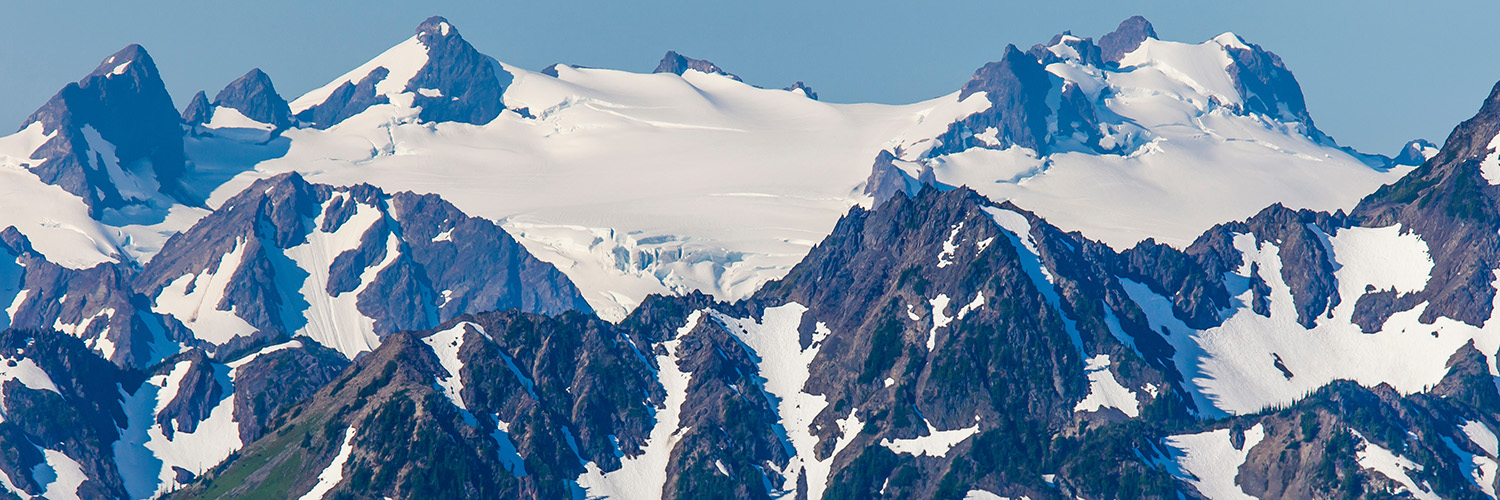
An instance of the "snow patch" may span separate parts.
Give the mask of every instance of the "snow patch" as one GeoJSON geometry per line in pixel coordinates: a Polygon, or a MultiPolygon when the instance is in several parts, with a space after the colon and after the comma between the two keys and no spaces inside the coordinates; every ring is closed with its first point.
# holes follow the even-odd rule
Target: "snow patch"
{"type": "Polygon", "coordinates": [[[1363,448],[1356,453],[1357,461],[1361,467],[1374,471],[1400,484],[1403,487],[1396,489],[1398,494],[1403,490],[1411,493],[1412,497],[1422,500],[1440,500],[1441,497],[1431,491],[1425,481],[1420,486],[1409,476],[1409,471],[1422,471],[1423,467],[1407,458],[1398,455],[1366,439],[1359,432],[1351,430],[1355,437],[1363,442],[1363,448]]]}
{"type": "Polygon", "coordinates": [[[346,429],[339,452],[327,468],[322,471],[318,477],[318,481],[309,492],[300,497],[300,500],[321,500],[338,484],[343,480],[343,470],[353,450],[352,440],[356,433],[356,429],[352,426],[346,429]]]}
{"type": "Polygon", "coordinates": [[[1238,469],[1244,464],[1250,450],[1265,438],[1265,430],[1260,423],[1244,432],[1243,446],[1235,450],[1231,440],[1231,430],[1227,428],[1195,434],[1171,436],[1165,440],[1172,463],[1168,464],[1169,472],[1194,486],[1204,497],[1219,500],[1256,500],[1237,485],[1238,469]]]}
{"type": "Polygon", "coordinates": [[[256,328],[234,313],[232,306],[228,311],[220,309],[232,277],[240,265],[246,249],[246,241],[237,238],[234,249],[223,255],[215,268],[207,269],[198,275],[186,274],[167,284],[157,295],[153,309],[156,313],[172,315],[193,331],[196,337],[216,345],[221,345],[236,337],[249,335],[256,332],[256,328]]]}
{"type": "Polygon", "coordinates": [[[1106,407],[1118,409],[1131,418],[1138,418],[1140,408],[1136,393],[1120,384],[1110,369],[1110,360],[1108,355],[1101,354],[1087,359],[1085,371],[1089,381],[1089,394],[1075,406],[1074,411],[1099,411],[1106,407]]]}
{"type": "Polygon", "coordinates": [[[923,420],[929,435],[908,439],[891,439],[883,438],[880,444],[894,452],[916,456],[944,457],[953,447],[979,432],[978,418],[976,415],[976,423],[970,427],[941,431],[937,429],[924,416],[923,420]]]}
{"type": "Polygon", "coordinates": [[[459,355],[463,345],[465,334],[473,324],[468,322],[461,322],[446,330],[440,331],[422,339],[430,348],[437,357],[448,376],[437,377],[435,384],[458,409],[468,411],[461,395],[464,385],[462,380],[461,371],[464,364],[459,355]]]}
{"type": "Polygon", "coordinates": [[[660,343],[666,352],[656,358],[659,369],[656,375],[666,392],[664,407],[655,413],[655,423],[640,455],[633,457],[621,457],[621,469],[605,474],[593,461],[585,465],[586,472],[577,481],[593,497],[600,497],[645,500],[659,498],[667,479],[667,468],[672,451],[685,430],[681,428],[681,408],[686,399],[691,373],[681,371],[678,365],[677,351],[682,338],[694,330],[704,315],[703,309],[689,314],[685,325],[678,329],[673,339],[660,343]]]}

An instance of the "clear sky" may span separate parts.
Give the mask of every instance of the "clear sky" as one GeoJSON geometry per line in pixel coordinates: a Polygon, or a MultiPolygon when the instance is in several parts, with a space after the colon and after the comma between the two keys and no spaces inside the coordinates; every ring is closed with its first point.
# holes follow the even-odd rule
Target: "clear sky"
{"type": "Polygon", "coordinates": [[[104,57],[129,43],[141,43],[154,56],[179,108],[200,88],[212,94],[254,66],[265,70],[288,100],[323,84],[408,37],[417,24],[430,15],[445,15],[479,50],[508,63],[536,70],[556,62],[643,72],[652,70],[666,49],[709,60],[755,84],[774,88],[805,80],[825,101],[908,103],[957,91],[978,66],[998,58],[1007,42],[1026,48],[1064,30],[1096,38],[1132,14],[1146,15],[1163,39],[1197,43],[1229,30],[1280,55],[1300,81],[1316,124],[1342,143],[1368,152],[1392,154],[1409,138],[1424,137],[1439,143],[1458,122],[1472,115],[1500,75],[1500,45],[1491,37],[1500,2],[1486,1],[1303,0],[1229,1],[916,1],[873,0],[639,1],[566,0],[477,2],[365,0],[169,1],[165,0],[65,2],[5,0],[0,11],[0,131],[14,127],[66,83],[82,77],[104,57]]]}

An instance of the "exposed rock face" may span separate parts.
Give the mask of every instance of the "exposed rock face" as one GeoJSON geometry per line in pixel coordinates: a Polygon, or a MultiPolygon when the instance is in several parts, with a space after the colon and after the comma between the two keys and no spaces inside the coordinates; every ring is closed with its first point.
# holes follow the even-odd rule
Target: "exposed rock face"
{"type": "Polygon", "coordinates": [[[113,178],[117,176],[136,176],[149,185],[158,186],[157,192],[188,205],[200,205],[179,182],[185,168],[180,118],[149,54],[138,45],[131,45],[105,59],[99,67],[79,82],[69,84],[25,121],[21,129],[38,122],[46,134],[56,134],[31,155],[33,159],[44,160],[29,168],[43,180],[82,198],[96,217],[105,210],[135,203],[148,203],[155,193],[123,192],[113,178]]]}
{"type": "Polygon", "coordinates": [[[212,119],[212,105],[208,100],[205,93],[199,90],[190,100],[183,112],[182,117],[183,122],[190,127],[204,124],[212,119]]]}
{"type": "Polygon", "coordinates": [[[1389,300],[1374,316],[1378,318],[1387,317],[1394,312],[1426,302],[1420,319],[1428,324],[1443,316],[1474,325],[1482,325],[1491,315],[1495,290],[1491,282],[1500,257],[1500,189],[1490,184],[1480,171],[1480,164],[1494,152],[1489,143],[1500,131],[1500,85],[1496,85],[1476,116],[1456,127],[1438,153],[1401,180],[1383,187],[1360,202],[1351,215],[1363,225],[1377,227],[1401,224],[1402,228],[1419,234],[1426,243],[1435,266],[1425,288],[1409,299],[1389,300]]]}
{"type": "Polygon", "coordinates": [[[167,437],[171,438],[176,431],[191,433],[196,432],[199,423],[208,417],[210,413],[227,394],[224,386],[218,379],[225,375],[214,372],[226,369],[221,366],[214,366],[202,350],[191,350],[183,355],[170,359],[155,371],[156,375],[167,375],[172,372],[180,373],[177,383],[177,392],[155,416],[155,420],[167,437]]]}
{"type": "Polygon", "coordinates": [[[479,52],[458,34],[458,30],[441,17],[433,16],[417,27],[417,37],[428,50],[428,62],[407,85],[405,92],[416,92],[414,104],[422,108],[418,118],[430,122],[460,122],[480,125],[490,122],[504,109],[500,96],[512,80],[511,75],[503,70],[497,62],[479,52]]]}
{"type": "Polygon", "coordinates": [[[296,115],[298,121],[317,129],[326,129],[377,104],[386,104],[390,102],[387,96],[376,94],[375,85],[389,75],[389,70],[380,66],[356,83],[345,82],[338,86],[324,102],[304,110],[296,115]]]}
{"type": "MultiPolygon", "coordinates": [[[[480,125],[491,122],[504,108],[501,96],[513,78],[498,62],[479,52],[465,40],[445,18],[433,16],[416,27],[416,39],[425,50],[426,61],[414,75],[399,75],[410,79],[400,84],[398,93],[409,94],[413,106],[419,107],[418,118],[426,122],[459,122],[480,125]]],[[[390,69],[380,65],[357,81],[344,81],[322,102],[299,112],[295,117],[303,124],[321,129],[330,127],[375,105],[390,103],[392,97],[377,90],[376,86],[391,76],[390,69]]]]}
{"type": "Polygon", "coordinates": [[[1158,38],[1151,23],[1141,16],[1134,16],[1122,22],[1115,31],[1100,37],[1098,43],[1101,60],[1110,63],[1117,63],[1124,55],[1137,49],[1143,41],[1149,38],[1158,38]]]}
{"type": "Polygon", "coordinates": [[[161,308],[168,305],[162,294],[168,286],[188,276],[229,276],[220,303],[203,305],[200,314],[222,311],[235,315],[255,331],[224,341],[199,344],[215,353],[230,352],[259,342],[288,338],[305,328],[318,340],[328,343],[348,356],[374,345],[335,343],[329,335],[349,340],[357,325],[309,323],[310,319],[353,312],[372,321],[375,334],[382,335],[402,330],[431,328],[446,319],[467,313],[512,308],[549,313],[589,309],[571,282],[551,265],[538,261],[493,222],[467,216],[436,196],[402,193],[392,196],[366,184],[342,189],[310,184],[294,173],[258,181],[187,231],[172,237],[136,280],[136,290],[161,308]],[[357,312],[334,309],[317,296],[325,293],[332,298],[353,292],[357,312]],[[308,281],[313,279],[315,296],[303,296],[308,281]],[[224,261],[236,266],[230,270],[218,268],[224,261]]]}
{"type": "Polygon", "coordinates": [[[1048,142],[1047,118],[1052,112],[1044,101],[1052,83],[1048,75],[1036,58],[1019,50],[1013,45],[1008,45],[1001,60],[989,63],[977,70],[969,82],[965,84],[959,95],[961,101],[978,92],[983,92],[992,105],[987,110],[970,116],[952,125],[947,132],[938,138],[941,144],[930,152],[932,156],[960,151],[977,146],[988,146],[974,137],[992,127],[997,129],[996,137],[1002,147],[1013,144],[1041,152],[1048,142]]]}
{"type": "Polygon", "coordinates": [[[1399,154],[1391,160],[1394,165],[1415,166],[1419,166],[1423,163],[1438,151],[1439,147],[1424,139],[1415,139],[1405,144],[1399,154]]]}
{"type": "Polygon", "coordinates": [[[813,89],[805,84],[801,81],[798,81],[791,86],[784,89],[790,91],[800,91],[809,98],[814,100],[818,100],[818,95],[813,89]]]}
{"type": "Polygon", "coordinates": [[[1232,61],[1227,70],[1241,98],[1244,112],[1261,114],[1285,121],[1299,122],[1305,125],[1309,136],[1318,139],[1327,139],[1313,124],[1312,119],[1306,108],[1303,94],[1297,81],[1278,56],[1256,45],[1237,39],[1245,47],[1225,46],[1232,61]]]}
{"type": "Polygon", "coordinates": [[[0,384],[0,400],[5,418],[0,427],[0,469],[18,489],[29,494],[40,495],[51,479],[38,470],[45,450],[62,453],[78,464],[86,477],[75,494],[84,498],[122,498],[127,496],[117,468],[112,448],[126,419],[121,403],[121,387],[131,391],[140,381],[93,354],[78,339],[46,330],[8,329],[0,333],[0,364],[8,371],[23,363],[39,368],[48,387],[34,388],[32,384],[9,378],[0,384]]]}
{"type": "Polygon", "coordinates": [[[896,196],[909,196],[920,191],[921,185],[918,181],[903,173],[893,162],[900,161],[888,151],[882,150],[877,156],[871,175],[865,182],[863,193],[874,199],[874,206],[878,207],[896,196]]]}
{"type": "Polygon", "coordinates": [[[261,354],[239,367],[238,376],[234,381],[234,420],[239,423],[239,437],[242,443],[251,443],[285,422],[287,410],[310,397],[320,389],[333,381],[350,363],[336,351],[311,342],[303,342],[302,347],[283,349],[261,354]]]}
{"type": "Polygon", "coordinates": [[[743,81],[738,76],[723,70],[710,61],[690,58],[669,50],[652,73],[670,73],[681,75],[690,69],[708,74],[716,74],[725,76],[737,81],[743,81]]]}
{"type": "Polygon", "coordinates": [[[276,91],[269,77],[257,67],[231,83],[218,93],[214,99],[214,105],[236,109],[247,117],[258,122],[272,125],[278,130],[288,128],[293,122],[288,104],[276,91]]]}
{"type": "Polygon", "coordinates": [[[145,298],[132,292],[134,273],[128,266],[108,263],[81,270],[70,269],[51,262],[31,247],[29,241],[11,226],[0,233],[6,252],[0,252],[0,267],[11,267],[19,276],[18,293],[7,310],[9,328],[58,329],[78,338],[119,366],[142,368],[161,360],[161,350],[172,352],[165,344],[188,335],[150,311],[145,298]]]}

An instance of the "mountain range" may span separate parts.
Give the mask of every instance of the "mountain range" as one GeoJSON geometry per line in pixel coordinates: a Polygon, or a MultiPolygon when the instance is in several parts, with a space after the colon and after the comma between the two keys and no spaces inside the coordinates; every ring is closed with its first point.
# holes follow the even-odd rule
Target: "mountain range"
{"type": "Polygon", "coordinates": [[[0,495],[18,498],[1293,498],[1495,498],[1500,461],[1500,333],[1494,325],[1500,246],[1500,86],[1440,145],[1414,139],[1389,157],[1346,148],[1315,125],[1296,78],[1277,55],[1230,32],[1197,44],[1165,41],[1139,16],[1095,40],[1065,32],[1027,50],[1010,44],[947,95],[908,105],[827,103],[805,83],[759,87],[713,63],[669,51],[650,75],[561,64],[533,72],[482,54],[447,19],[431,17],[403,42],[319,88],[287,101],[259,68],[178,110],[147,50],[131,44],[48,101],[0,143],[0,305],[0,495]]]}

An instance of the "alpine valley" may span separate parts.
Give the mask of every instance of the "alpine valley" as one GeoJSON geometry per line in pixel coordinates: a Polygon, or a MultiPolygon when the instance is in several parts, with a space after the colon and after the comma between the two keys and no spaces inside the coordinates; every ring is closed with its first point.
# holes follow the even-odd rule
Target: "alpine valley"
{"type": "Polygon", "coordinates": [[[257,68],[217,92],[174,104],[147,50],[131,44],[58,92],[0,144],[0,496],[12,498],[239,498],[986,499],[1495,498],[1500,481],[1500,296],[1500,86],[1440,145],[1414,139],[1392,157],[1344,148],[1315,125],[1296,78],[1277,55],[1230,32],[1196,44],[1165,41],[1140,16],[1095,39],[1064,33],[1028,49],[1008,45],[946,96],[907,105],[826,103],[803,81],[759,86],[712,63],[669,51],[651,75],[559,64],[532,72],[479,52],[445,18],[431,17],[406,40],[322,87],[288,101],[257,68]]]}

